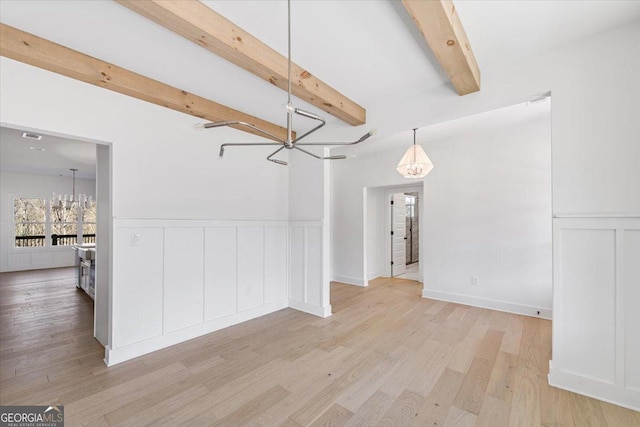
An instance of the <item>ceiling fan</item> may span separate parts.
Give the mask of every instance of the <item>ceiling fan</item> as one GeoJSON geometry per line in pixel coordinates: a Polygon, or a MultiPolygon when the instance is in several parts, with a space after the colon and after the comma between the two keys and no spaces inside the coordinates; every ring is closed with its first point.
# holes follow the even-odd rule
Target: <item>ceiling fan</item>
{"type": "Polygon", "coordinates": [[[288,78],[287,103],[283,105],[286,111],[287,117],[287,138],[283,139],[250,123],[239,121],[229,121],[201,123],[194,126],[198,130],[229,126],[242,126],[247,127],[258,133],[259,133],[277,142],[239,143],[225,143],[221,145],[219,154],[220,158],[224,156],[225,148],[233,146],[279,146],[279,148],[267,157],[267,160],[282,165],[288,165],[286,161],[275,159],[274,156],[284,149],[292,150],[294,149],[321,160],[338,160],[348,158],[344,155],[326,156],[317,155],[300,147],[309,146],[348,145],[359,144],[375,134],[376,130],[372,129],[357,140],[352,142],[315,142],[305,143],[299,141],[308,136],[322,127],[326,124],[325,120],[321,117],[311,112],[306,111],[296,107],[292,104],[291,79],[291,0],[288,1],[288,78]],[[292,138],[292,123],[294,114],[319,122],[316,126],[296,138],[292,138]]]}

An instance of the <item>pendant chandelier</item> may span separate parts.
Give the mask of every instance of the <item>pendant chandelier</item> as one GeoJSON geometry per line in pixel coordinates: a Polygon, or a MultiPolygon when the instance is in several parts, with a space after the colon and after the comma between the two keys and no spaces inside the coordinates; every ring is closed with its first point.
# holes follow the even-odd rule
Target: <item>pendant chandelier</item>
{"type": "Polygon", "coordinates": [[[322,127],[326,124],[325,120],[321,117],[311,112],[306,111],[296,107],[292,104],[291,81],[291,0],[288,0],[287,4],[288,8],[288,78],[287,103],[282,106],[286,109],[287,119],[287,138],[285,139],[279,137],[252,124],[241,121],[231,121],[200,123],[193,127],[198,130],[229,126],[241,126],[249,128],[256,132],[278,142],[240,143],[225,143],[221,145],[219,155],[222,159],[226,147],[237,146],[279,146],[279,148],[267,157],[267,160],[282,165],[288,165],[286,161],[272,158],[284,149],[291,150],[295,149],[320,160],[338,160],[348,158],[344,155],[326,156],[317,155],[300,147],[305,146],[352,145],[359,144],[375,134],[375,129],[368,132],[355,141],[351,142],[326,142],[300,143],[299,141],[308,136],[322,127]],[[298,136],[294,140],[292,137],[293,114],[319,122],[316,126],[298,136]]]}
{"type": "Polygon", "coordinates": [[[421,178],[425,176],[433,169],[433,165],[421,145],[416,144],[416,128],[413,129],[414,139],[413,144],[406,152],[400,161],[396,169],[402,175],[406,178],[421,178]]]}
{"type": "Polygon", "coordinates": [[[84,210],[90,207],[93,203],[93,197],[82,194],[75,196],[75,188],[76,174],[78,169],[73,168],[71,169],[73,176],[72,191],[71,195],[64,194],[56,194],[54,191],[51,201],[51,208],[55,211],[76,209],[78,207],[84,210]]]}

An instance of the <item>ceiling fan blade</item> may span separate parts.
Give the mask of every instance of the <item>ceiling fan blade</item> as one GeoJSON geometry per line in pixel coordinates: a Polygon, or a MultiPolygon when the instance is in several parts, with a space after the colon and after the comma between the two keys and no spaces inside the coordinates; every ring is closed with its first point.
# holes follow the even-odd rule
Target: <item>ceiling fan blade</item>
{"type": "Polygon", "coordinates": [[[268,160],[277,164],[284,165],[288,165],[288,163],[284,161],[271,158],[285,148],[284,144],[283,146],[268,156],[267,159],[268,160]]]}
{"type": "Polygon", "coordinates": [[[223,157],[225,148],[231,146],[283,146],[284,143],[277,143],[273,142],[275,143],[226,143],[221,145],[220,148],[219,157],[223,157]]]}
{"type": "Polygon", "coordinates": [[[377,131],[376,129],[372,129],[357,140],[353,142],[326,142],[300,143],[296,145],[310,146],[314,146],[337,145],[354,145],[362,142],[374,135],[377,131]]]}

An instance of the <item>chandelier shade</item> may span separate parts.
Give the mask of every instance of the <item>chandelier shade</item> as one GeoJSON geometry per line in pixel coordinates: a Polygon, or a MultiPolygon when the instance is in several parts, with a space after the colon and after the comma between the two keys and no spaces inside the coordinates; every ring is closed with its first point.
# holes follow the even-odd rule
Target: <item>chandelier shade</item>
{"type": "Polygon", "coordinates": [[[425,176],[433,169],[433,165],[421,145],[416,144],[416,129],[413,129],[414,133],[414,143],[406,152],[398,164],[396,169],[400,174],[406,178],[421,178],[425,176]]]}

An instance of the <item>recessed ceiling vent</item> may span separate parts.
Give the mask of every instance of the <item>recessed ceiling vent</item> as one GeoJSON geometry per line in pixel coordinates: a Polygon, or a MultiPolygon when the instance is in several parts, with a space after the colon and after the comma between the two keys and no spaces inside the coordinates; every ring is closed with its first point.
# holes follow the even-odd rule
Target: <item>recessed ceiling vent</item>
{"type": "Polygon", "coordinates": [[[550,97],[552,93],[548,92],[547,93],[536,95],[529,99],[526,104],[528,105],[533,104],[537,104],[546,102],[550,97]]]}
{"type": "Polygon", "coordinates": [[[22,137],[27,139],[36,140],[38,141],[42,139],[42,136],[34,133],[28,132],[23,132],[22,137]]]}

